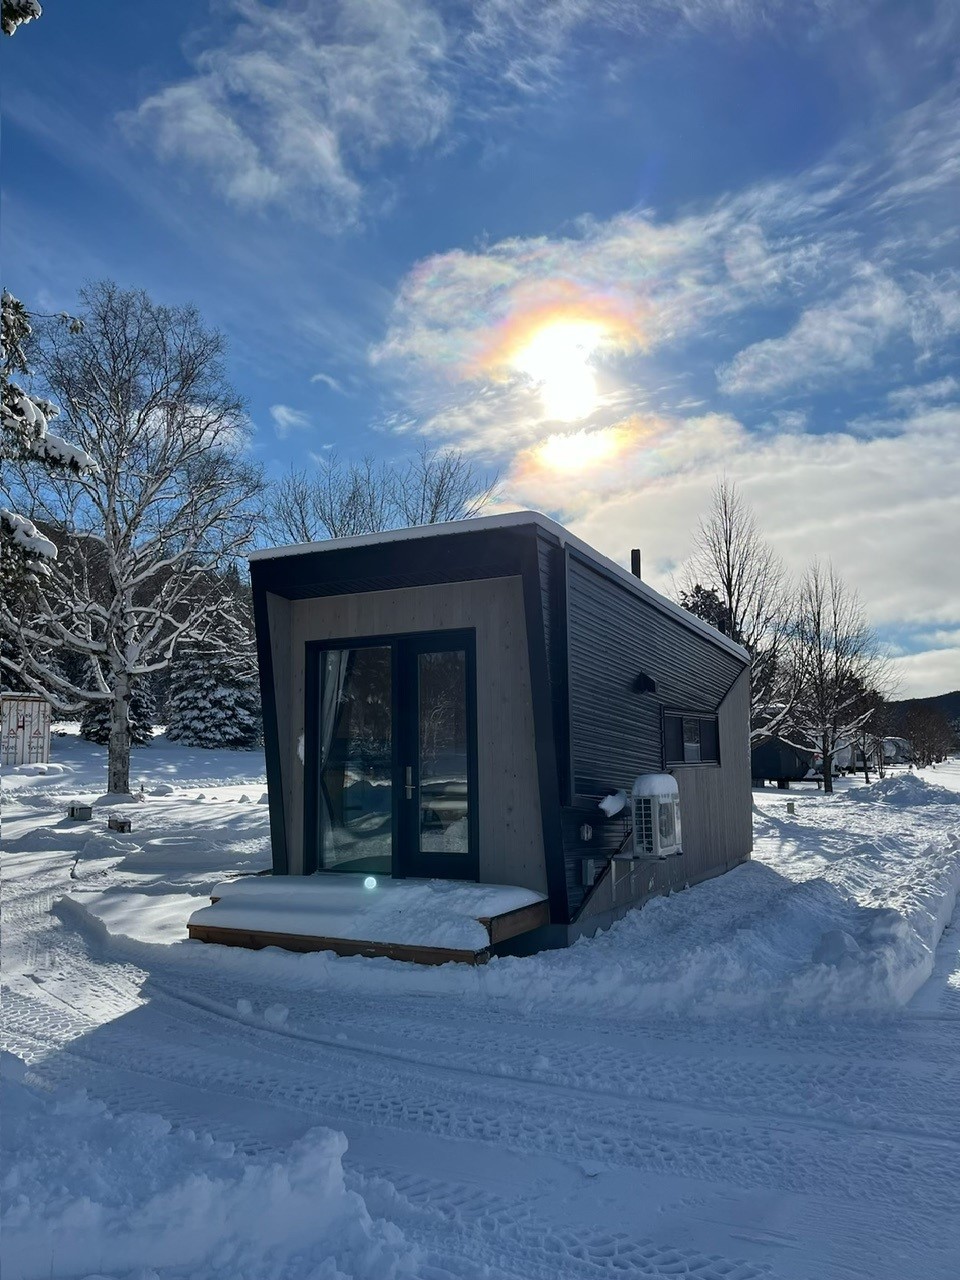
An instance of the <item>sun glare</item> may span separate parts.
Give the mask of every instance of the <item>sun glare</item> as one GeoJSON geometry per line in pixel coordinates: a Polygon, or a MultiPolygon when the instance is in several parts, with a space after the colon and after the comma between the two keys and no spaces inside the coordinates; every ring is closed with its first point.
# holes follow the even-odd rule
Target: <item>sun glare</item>
{"type": "Polygon", "coordinates": [[[535,450],[535,461],[540,467],[559,472],[573,472],[585,470],[612,459],[622,452],[625,444],[625,434],[620,428],[606,428],[593,431],[582,430],[571,433],[553,435],[541,443],[535,450]]]}
{"type": "Polygon", "coordinates": [[[575,421],[589,416],[598,405],[599,397],[596,378],[591,359],[607,335],[607,327],[602,321],[565,319],[543,325],[512,357],[512,366],[538,386],[545,410],[550,417],[562,421],[575,421]]]}

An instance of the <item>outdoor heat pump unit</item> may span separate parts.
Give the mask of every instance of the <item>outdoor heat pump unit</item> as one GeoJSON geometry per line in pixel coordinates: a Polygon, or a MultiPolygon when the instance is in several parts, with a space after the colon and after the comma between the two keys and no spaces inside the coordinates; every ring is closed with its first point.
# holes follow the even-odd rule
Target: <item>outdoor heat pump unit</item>
{"type": "Polygon", "coordinates": [[[631,797],[633,835],[633,857],[638,859],[661,860],[682,854],[679,788],[675,778],[668,774],[648,774],[639,776],[633,785],[631,797]]]}

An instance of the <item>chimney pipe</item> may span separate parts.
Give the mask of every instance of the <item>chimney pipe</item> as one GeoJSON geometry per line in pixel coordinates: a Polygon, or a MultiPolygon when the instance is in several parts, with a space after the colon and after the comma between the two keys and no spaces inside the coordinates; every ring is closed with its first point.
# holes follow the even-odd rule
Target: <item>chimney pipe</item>
{"type": "Polygon", "coordinates": [[[641,564],[641,552],[639,548],[631,550],[631,572],[637,579],[642,579],[641,564]]]}

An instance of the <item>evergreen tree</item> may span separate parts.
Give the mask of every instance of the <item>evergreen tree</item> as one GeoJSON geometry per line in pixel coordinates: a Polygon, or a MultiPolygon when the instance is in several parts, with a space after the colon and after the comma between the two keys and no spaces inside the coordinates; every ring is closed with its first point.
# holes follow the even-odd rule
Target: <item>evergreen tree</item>
{"type": "MultiPolygon", "coordinates": [[[[156,705],[149,686],[140,685],[134,689],[129,702],[129,712],[130,738],[132,745],[140,746],[147,745],[152,741],[154,724],[156,719],[156,705]]],[[[87,740],[103,745],[109,744],[111,728],[111,701],[107,698],[86,705],[80,723],[80,735],[87,740]]]]}
{"type": "Polygon", "coordinates": [[[263,735],[258,681],[252,671],[246,670],[227,654],[210,650],[194,649],[185,652],[177,659],[171,672],[169,692],[166,705],[168,724],[167,735],[170,740],[201,748],[253,749],[260,744],[263,735]]]}
{"type": "Polygon", "coordinates": [[[37,0],[2,0],[2,17],[0,23],[3,33],[9,36],[14,35],[21,24],[27,23],[40,17],[42,12],[41,7],[37,0]]]}

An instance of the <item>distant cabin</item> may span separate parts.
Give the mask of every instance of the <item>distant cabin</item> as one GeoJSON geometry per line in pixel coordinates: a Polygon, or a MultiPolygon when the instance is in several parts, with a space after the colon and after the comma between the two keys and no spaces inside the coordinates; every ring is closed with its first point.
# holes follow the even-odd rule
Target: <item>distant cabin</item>
{"type": "MultiPolygon", "coordinates": [[[[749,737],[749,660],[743,649],[541,514],[524,512],[256,552],[250,559],[262,691],[274,875],[296,877],[349,873],[368,878],[451,880],[529,889],[543,903],[525,934],[503,941],[505,951],[562,945],[605,926],[651,895],[685,887],[738,865],[751,853],[751,775],[749,737]],[[664,785],[679,795],[680,832],[654,831],[643,850],[631,843],[632,788],[645,775],[668,775],[664,785]],[[682,853],[660,857],[660,837],[675,839],[682,853]]],[[[640,788],[640,796],[665,790],[660,784],[640,788]]]]}
{"type": "Polygon", "coordinates": [[[803,780],[813,773],[815,761],[814,753],[800,749],[778,738],[771,738],[754,747],[751,753],[751,773],[754,782],[761,785],[769,781],[776,782],[780,788],[787,788],[791,782],[803,780]]]}

